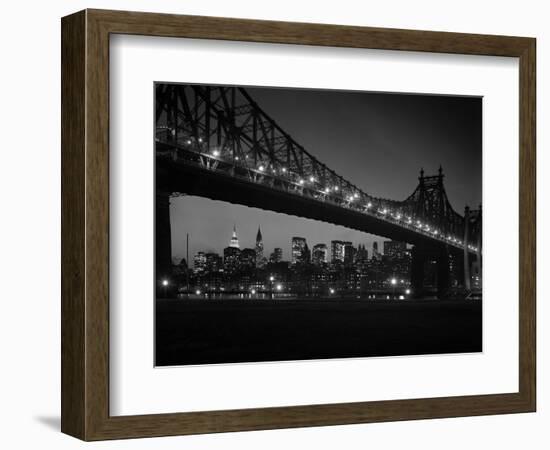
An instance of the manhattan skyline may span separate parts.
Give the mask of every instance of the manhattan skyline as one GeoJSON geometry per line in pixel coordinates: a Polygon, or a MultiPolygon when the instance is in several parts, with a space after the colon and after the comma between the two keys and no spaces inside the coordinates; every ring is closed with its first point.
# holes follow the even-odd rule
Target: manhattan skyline
{"type": "Polygon", "coordinates": [[[324,243],[330,249],[331,240],[351,241],[356,248],[358,244],[366,244],[370,255],[374,241],[381,243],[388,239],[324,222],[277,213],[193,196],[173,197],[173,222],[179,223],[177,230],[172,223],[172,249],[174,262],[178,263],[186,257],[186,236],[189,232],[189,257],[192,266],[193,256],[199,252],[222,254],[224,247],[229,247],[234,225],[236,227],[241,250],[255,247],[257,230],[260,225],[264,247],[264,255],[267,259],[275,247],[282,248],[284,261],[291,261],[291,238],[297,236],[305,238],[311,250],[315,244],[324,243]],[[233,217],[234,221],[224,222],[216,219],[218,210],[221,217],[233,217]],[[263,222],[253,221],[258,215],[263,218],[263,222]]]}

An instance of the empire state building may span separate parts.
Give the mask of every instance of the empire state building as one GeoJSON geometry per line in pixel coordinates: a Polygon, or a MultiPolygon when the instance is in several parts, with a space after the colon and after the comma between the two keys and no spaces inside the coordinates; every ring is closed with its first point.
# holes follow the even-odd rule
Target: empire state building
{"type": "Polygon", "coordinates": [[[229,247],[236,248],[240,248],[236,230],[236,226],[234,225],[233,233],[232,236],[229,247]]]}

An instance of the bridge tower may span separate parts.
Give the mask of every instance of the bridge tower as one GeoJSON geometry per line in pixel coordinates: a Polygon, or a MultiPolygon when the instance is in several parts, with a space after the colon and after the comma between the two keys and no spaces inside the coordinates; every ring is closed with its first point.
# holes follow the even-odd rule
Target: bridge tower
{"type": "Polygon", "coordinates": [[[466,205],[464,215],[464,254],[463,258],[464,262],[464,287],[466,291],[471,291],[471,279],[470,264],[468,248],[470,236],[469,223],[470,225],[470,209],[466,205]]]}
{"type": "Polygon", "coordinates": [[[482,244],[482,210],[480,205],[478,210],[472,210],[467,206],[465,207],[464,222],[464,289],[468,291],[481,288],[481,260],[482,256],[481,252],[482,244]],[[479,278],[473,287],[472,285],[472,275],[474,274],[479,278]],[[475,247],[475,253],[473,254],[468,251],[469,246],[475,247]]]}
{"type": "Polygon", "coordinates": [[[444,298],[450,287],[450,274],[449,270],[450,258],[449,250],[444,246],[434,246],[417,244],[413,246],[412,252],[411,271],[411,286],[415,297],[419,298],[424,297],[427,293],[426,288],[424,284],[426,265],[431,262],[435,262],[436,266],[437,292],[437,298],[444,298]]]}

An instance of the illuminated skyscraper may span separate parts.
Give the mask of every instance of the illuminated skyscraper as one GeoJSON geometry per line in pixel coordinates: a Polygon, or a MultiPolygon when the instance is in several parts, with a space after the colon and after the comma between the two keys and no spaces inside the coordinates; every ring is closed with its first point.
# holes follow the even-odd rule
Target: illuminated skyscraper
{"type": "Polygon", "coordinates": [[[233,248],[240,248],[236,230],[236,226],[234,224],[234,227],[232,237],[229,246],[233,248]]]}
{"type": "Polygon", "coordinates": [[[384,244],[384,256],[390,259],[402,259],[407,249],[406,243],[398,241],[384,241],[383,246],[384,244]]]}
{"type": "Polygon", "coordinates": [[[270,258],[270,262],[273,263],[278,263],[282,261],[282,248],[274,248],[274,251],[271,253],[270,258]]]}
{"type": "Polygon", "coordinates": [[[292,237],[292,264],[300,263],[309,262],[309,248],[308,250],[306,239],[302,237],[292,237]]]}
{"type": "Polygon", "coordinates": [[[197,274],[201,274],[205,272],[206,268],[206,264],[207,260],[206,256],[204,252],[199,252],[195,255],[194,260],[194,272],[197,274]]]}
{"type": "Polygon", "coordinates": [[[318,265],[320,265],[328,262],[328,252],[327,245],[323,243],[319,243],[319,244],[314,245],[312,253],[312,260],[313,264],[318,265]]]}
{"type": "Polygon", "coordinates": [[[223,267],[223,259],[220,255],[216,253],[211,252],[205,254],[206,262],[206,271],[211,273],[215,272],[219,272],[223,267]]]}
{"type": "Polygon", "coordinates": [[[331,240],[331,261],[333,264],[339,262],[343,263],[344,261],[345,250],[344,246],[345,242],[337,240],[333,240],[332,242],[331,240]]]}
{"type": "Polygon", "coordinates": [[[226,274],[230,275],[235,273],[239,270],[240,264],[240,254],[241,252],[239,248],[229,246],[224,249],[224,270],[226,274]]]}
{"type": "Polygon", "coordinates": [[[344,247],[344,264],[348,266],[348,265],[352,265],[354,261],[356,250],[352,243],[347,241],[343,243],[344,247]]]}
{"type": "Polygon", "coordinates": [[[359,244],[356,254],[355,260],[358,262],[368,261],[368,251],[365,246],[364,244],[359,244]]]}
{"type": "Polygon", "coordinates": [[[372,258],[376,260],[380,260],[381,259],[381,255],[378,250],[378,242],[376,241],[373,242],[372,258]]]}
{"type": "Polygon", "coordinates": [[[255,252],[256,256],[255,257],[256,267],[260,268],[264,266],[266,262],[264,258],[264,251],[263,240],[260,228],[259,226],[256,238],[255,252]]]}
{"type": "Polygon", "coordinates": [[[253,269],[256,265],[256,253],[255,249],[249,248],[245,248],[240,252],[239,259],[239,269],[253,269]]]}

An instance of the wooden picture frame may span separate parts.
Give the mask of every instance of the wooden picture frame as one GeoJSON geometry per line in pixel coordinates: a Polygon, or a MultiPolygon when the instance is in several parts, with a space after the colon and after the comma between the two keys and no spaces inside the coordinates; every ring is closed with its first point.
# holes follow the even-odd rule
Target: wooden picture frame
{"type": "Polygon", "coordinates": [[[528,38],[265,21],[98,10],[87,10],[62,18],[62,432],[86,440],[113,439],[390,421],[525,412],[536,411],[536,360],[535,305],[536,293],[535,114],[535,39],[528,38]],[[520,74],[519,103],[520,130],[519,151],[520,166],[519,239],[519,391],[515,393],[266,408],[131,416],[109,416],[109,35],[118,33],[140,35],[375,49],[518,57],[520,74]]]}

